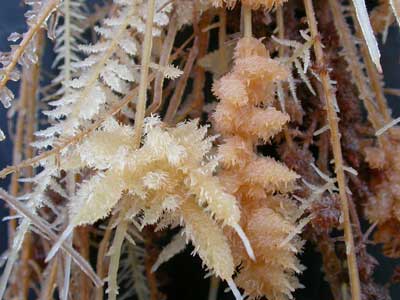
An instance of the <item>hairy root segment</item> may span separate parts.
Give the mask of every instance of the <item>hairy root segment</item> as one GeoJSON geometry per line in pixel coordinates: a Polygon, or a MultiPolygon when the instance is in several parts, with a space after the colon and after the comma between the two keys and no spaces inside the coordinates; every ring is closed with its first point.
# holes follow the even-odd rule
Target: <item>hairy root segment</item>
{"type": "Polygon", "coordinates": [[[219,174],[222,182],[230,189],[241,202],[242,214],[240,225],[254,250],[255,260],[249,258],[244,247],[232,230],[226,231],[230,241],[236,266],[240,264],[241,268],[234,280],[251,299],[265,296],[269,299],[278,300],[291,298],[291,292],[301,286],[294,274],[303,270],[295,254],[302,248],[302,243],[298,237],[297,218],[302,214],[299,208],[285,195],[293,189],[298,175],[282,164],[269,157],[261,157],[253,151],[259,140],[268,141],[282,130],[284,125],[289,121],[288,115],[277,110],[271,106],[275,93],[275,83],[287,79],[288,71],[275,60],[269,58],[265,46],[256,38],[246,37],[240,40],[235,50],[233,70],[214,84],[213,91],[220,101],[213,116],[216,128],[224,136],[224,143],[219,148],[223,169],[219,174]]]}

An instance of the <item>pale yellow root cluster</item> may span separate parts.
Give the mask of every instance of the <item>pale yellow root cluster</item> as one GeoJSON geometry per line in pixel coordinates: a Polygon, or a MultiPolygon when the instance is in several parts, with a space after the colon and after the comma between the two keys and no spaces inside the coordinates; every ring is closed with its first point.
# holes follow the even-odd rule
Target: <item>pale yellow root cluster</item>
{"type": "MultiPolygon", "coordinates": [[[[214,175],[218,162],[217,157],[209,155],[215,137],[207,137],[207,128],[198,126],[197,120],[179,124],[175,127],[169,128],[156,117],[150,117],[145,120],[144,127],[143,146],[137,150],[132,144],[134,130],[129,126],[122,125],[112,118],[80,144],[71,149],[60,158],[60,169],[74,173],[90,169],[94,174],[88,179],[83,181],[77,191],[71,198],[69,210],[70,224],[48,255],[49,260],[76,226],[93,223],[111,214],[119,214],[121,219],[131,221],[141,229],[145,226],[159,224],[159,228],[183,226],[182,234],[186,243],[191,242],[206,267],[221,279],[226,280],[239,300],[241,297],[232,280],[235,270],[235,266],[229,242],[223,231],[224,226],[231,228],[236,233],[251,257],[255,258],[251,247],[239,224],[240,210],[235,197],[227,193],[219,178],[214,175]]],[[[171,249],[164,256],[170,258],[176,253],[171,249]]]]}

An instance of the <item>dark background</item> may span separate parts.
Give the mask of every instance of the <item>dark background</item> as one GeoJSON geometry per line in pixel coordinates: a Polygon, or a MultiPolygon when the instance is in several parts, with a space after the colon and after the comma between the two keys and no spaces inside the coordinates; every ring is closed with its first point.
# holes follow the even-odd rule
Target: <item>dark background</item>
{"type": "MultiPolygon", "coordinates": [[[[9,51],[7,38],[9,34],[15,31],[21,33],[26,29],[24,16],[25,9],[18,0],[14,1],[6,1],[2,0],[0,4],[0,51],[9,51]]],[[[12,144],[6,131],[7,127],[6,109],[0,104],[0,127],[6,135],[7,139],[0,143],[0,167],[1,169],[12,163],[12,144]]],[[[1,252],[5,251],[7,244],[7,222],[0,222],[0,238],[1,252]]],[[[0,187],[7,189],[9,184],[9,177],[5,180],[0,180],[0,187]]],[[[1,203],[1,211],[0,213],[2,219],[7,213],[4,209],[3,203],[1,203]]],[[[17,92],[17,84],[10,85],[15,94],[17,92]]]]}
{"type": "MultiPolygon", "coordinates": [[[[171,299],[177,300],[181,299],[202,300],[207,299],[208,287],[208,280],[202,280],[204,273],[201,269],[201,262],[196,258],[194,264],[189,250],[161,268],[160,272],[167,276],[164,284],[169,285],[168,281],[172,280],[176,283],[165,289],[171,299]],[[177,262],[180,266],[176,267],[177,262]]],[[[307,247],[301,259],[308,268],[302,276],[301,280],[307,289],[298,291],[295,296],[298,300],[309,300],[326,299],[328,288],[321,271],[321,260],[318,254],[313,251],[311,247],[307,247]]],[[[22,33],[26,28],[25,21],[23,16],[25,9],[18,0],[0,0],[0,51],[8,51],[7,36],[14,31],[22,33]]],[[[386,88],[400,88],[400,73],[398,72],[399,64],[400,34],[398,28],[392,28],[385,45],[381,45],[382,61],[385,76],[386,88]]],[[[375,274],[377,282],[386,283],[390,278],[395,262],[380,255],[378,246],[374,246],[368,250],[378,259],[380,264],[375,274]]],[[[12,145],[9,138],[0,143],[0,170],[11,163],[12,145]]],[[[7,222],[0,222],[0,253],[7,248],[7,222]]],[[[399,98],[388,96],[393,113],[393,117],[398,117],[400,113],[399,98]]],[[[6,130],[7,126],[6,111],[0,104],[0,126],[7,135],[6,130]]],[[[393,300],[400,299],[400,287],[396,286],[391,288],[391,295],[393,300]]],[[[7,189],[9,184],[9,178],[0,181],[0,187],[7,189]]],[[[221,287],[219,300],[230,298],[221,287]]],[[[0,202],[0,219],[8,213],[0,202]]],[[[51,61],[51,54],[46,54],[44,60],[51,61]]],[[[15,84],[10,86],[17,95],[17,85],[15,84]]]]}

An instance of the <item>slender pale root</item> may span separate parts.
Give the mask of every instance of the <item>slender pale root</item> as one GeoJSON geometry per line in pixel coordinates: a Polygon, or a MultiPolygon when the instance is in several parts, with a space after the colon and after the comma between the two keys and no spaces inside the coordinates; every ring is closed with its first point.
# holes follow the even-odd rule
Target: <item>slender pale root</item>
{"type": "Polygon", "coordinates": [[[12,271],[13,267],[15,264],[18,258],[18,252],[21,247],[25,233],[28,232],[29,226],[31,225],[29,221],[26,219],[24,219],[19,227],[17,232],[14,238],[14,240],[12,248],[7,258],[7,262],[2,274],[0,282],[0,299],[3,299],[3,297],[6,291],[8,281],[12,271]]]}
{"type": "Polygon", "coordinates": [[[37,21],[34,25],[29,28],[28,32],[24,35],[23,39],[19,45],[16,49],[12,54],[11,61],[4,70],[2,78],[0,81],[0,90],[5,87],[10,78],[12,72],[17,65],[20,58],[24,53],[27,48],[36,34],[42,27],[43,24],[48,18],[55,9],[56,9],[60,2],[60,0],[52,0],[47,3],[41,10],[41,12],[37,19],[37,21]]]}
{"type": "Polygon", "coordinates": [[[215,276],[211,276],[210,281],[210,285],[208,297],[208,300],[217,300],[219,287],[220,285],[220,280],[219,278],[215,276]]]}
{"type": "Polygon", "coordinates": [[[232,226],[242,241],[243,244],[249,257],[254,261],[256,260],[254,252],[251,246],[250,242],[247,237],[245,233],[242,229],[238,224],[236,224],[232,226]]]}
{"type": "Polygon", "coordinates": [[[49,252],[45,260],[45,262],[49,262],[55,255],[57,253],[61,246],[68,238],[72,233],[74,228],[74,225],[70,224],[64,231],[57,242],[55,243],[49,252]]]}
{"type": "Polygon", "coordinates": [[[382,135],[384,133],[392,127],[396,125],[400,122],[400,117],[398,118],[397,118],[393,120],[378,130],[376,131],[375,135],[378,136],[382,135]]]}
{"type": "MultiPolygon", "coordinates": [[[[283,247],[291,241],[296,235],[301,233],[304,227],[311,221],[312,217],[313,216],[309,216],[307,217],[302,219],[293,231],[283,240],[279,246],[279,247],[283,247]]],[[[297,248],[296,251],[297,253],[297,248]]]]}
{"type": "Polygon", "coordinates": [[[186,237],[184,233],[184,230],[180,230],[182,231],[175,235],[171,242],[163,248],[156,261],[153,265],[151,269],[151,272],[155,272],[159,267],[159,266],[167,261],[177,254],[181,252],[185,249],[187,244],[186,241],[186,237]]]}
{"type": "Polygon", "coordinates": [[[121,252],[121,248],[123,243],[128,226],[127,220],[122,220],[118,227],[117,227],[112,246],[112,254],[110,260],[110,265],[108,275],[108,289],[107,291],[109,300],[116,300],[118,293],[118,288],[117,277],[119,266],[119,261],[121,252]]]}
{"type": "MultiPolygon", "coordinates": [[[[71,270],[71,266],[72,260],[70,256],[66,256],[65,259],[65,269],[64,280],[62,289],[61,294],[61,300],[68,300],[69,292],[70,280],[71,270]]],[[[72,238],[73,234],[71,234],[71,235],[68,242],[72,247],[72,238]]]]}
{"type": "Polygon", "coordinates": [[[364,0],[353,0],[353,4],[356,12],[357,19],[359,23],[372,60],[376,66],[379,72],[382,73],[382,68],[380,62],[380,53],[378,45],[370,22],[368,13],[365,2],[364,0]]]}
{"type": "MultiPolygon", "coordinates": [[[[9,195],[7,192],[0,188],[0,197],[12,208],[20,214],[26,218],[26,222],[35,226],[52,241],[55,242],[59,239],[54,232],[49,229],[48,223],[44,221],[39,217],[33,213],[15,198],[9,195]]],[[[78,253],[71,246],[66,243],[62,243],[61,247],[70,256],[81,269],[93,282],[98,287],[104,284],[93,270],[88,262],[78,253]]]]}
{"type": "Polygon", "coordinates": [[[400,26],[400,1],[398,0],[390,0],[390,4],[392,8],[393,12],[395,16],[399,26],[400,26]]]}
{"type": "Polygon", "coordinates": [[[234,296],[236,300],[242,300],[243,298],[241,294],[233,280],[234,279],[230,279],[226,280],[227,283],[234,296]]]}
{"type": "Polygon", "coordinates": [[[335,108],[335,96],[324,57],[323,48],[319,38],[319,34],[312,0],[304,0],[305,8],[311,35],[314,40],[314,51],[316,59],[316,63],[323,69],[320,74],[323,96],[326,102],[327,117],[330,130],[330,134],[331,142],[335,165],[335,170],[341,203],[341,208],[343,216],[343,224],[346,248],[348,250],[347,255],[347,260],[350,283],[352,300],[361,300],[361,290],[356,255],[349,211],[349,205],[347,195],[347,190],[346,181],[343,166],[343,160],[337,114],[335,108]]]}
{"type": "Polygon", "coordinates": [[[148,3],[146,25],[143,48],[142,50],[141,73],[138,95],[138,99],[135,117],[135,128],[134,126],[135,133],[134,142],[134,146],[138,148],[140,145],[142,134],[143,125],[145,114],[147,94],[146,96],[149,79],[149,70],[151,54],[152,44],[152,32],[154,16],[155,4],[155,0],[149,0],[148,3]]]}
{"type": "Polygon", "coordinates": [[[243,18],[244,36],[245,37],[251,37],[252,35],[252,16],[251,9],[249,6],[245,5],[243,5],[242,10],[243,18]]]}

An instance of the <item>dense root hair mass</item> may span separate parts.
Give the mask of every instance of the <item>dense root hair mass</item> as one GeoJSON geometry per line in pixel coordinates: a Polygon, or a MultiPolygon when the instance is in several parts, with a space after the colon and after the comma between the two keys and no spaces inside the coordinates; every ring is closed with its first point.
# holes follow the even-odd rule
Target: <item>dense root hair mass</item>
{"type": "Polygon", "coordinates": [[[302,268],[296,256],[302,245],[295,232],[297,217],[302,214],[293,214],[292,210],[298,210],[287,194],[294,188],[298,175],[291,171],[287,167],[271,158],[262,156],[253,151],[256,145],[266,142],[279,133],[289,120],[288,115],[273,108],[276,82],[284,80],[289,71],[277,61],[268,57],[267,50],[260,40],[245,37],[240,39],[235,49],[232,71],[217,81],[212,89],[220,101],[213,116],[215,126],[225,139],[219,149],[219,154],[222,158],[222,169],[220,173],[223,182],[229,183],[229,188],[239,200],[242,208],[241,224],[254,249],[256,260],[250,260],[235,236],[229,235],[235,260],[240,269],[235,280],[250,298],[265,297],[276,300],[292,298],[291,293],[300,286],[295,276],[302,268]]]}
{"type": "MultiPolygon", "coordinates": [[[[365,0],[264,0],[104,0],[99,5],[87,0],[25,0],[27,30],[23,33],[9,31],[10,50],[0,53],[0,103],[6,108],[9,128],[0,128],[0,142],[6,146],[12,141],[13,164],[0,170],[0,179],[11,176],[8,191],[0,188],[0,197],[9,206],[8,227],[9,249],[5,252],[0,284],[0,299],[122,300],[127,299],[150,300],[187,298],[187,289],[198,299],[206,294],[197,290],[201,280],[210,281],[209,300],[218,300],[224,288],[231,290],[227,297],[276,300],[294,299],[296,289],[304,288],[301,275],[309,263],[299,259],[305,244],[320,254],[323,278],[329,285],[329,294],[307,293],[334,300],[389,300],[389,285],[398,282],[398,266],[390,283],[382,285],[374,281],[374,272],[379,262],[368,253],[367,243],[382,245],[382,253],[389,258],[400,258],[400,161],[398,157],[400,146],[399,118],[392,118],[385,93],[400,94],[394,89],[384,89],[377,34],[381,34],[384,41],[390,38],[389,28],[400,24],[400,0],[381,0],[367,8],[365,0]],[[195,259],[193,264],[184,263],[184,283],[176,273],[188,247],[195,259]],[[200,273],[200,265],[204,272],[194,280],[189,271],[200,273]]],[[[304,286],[311,290],[323,284],[304,286]]]]}

